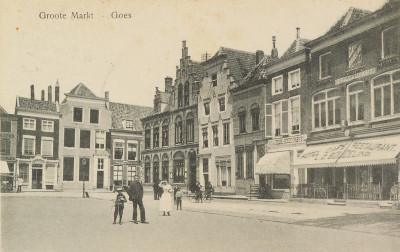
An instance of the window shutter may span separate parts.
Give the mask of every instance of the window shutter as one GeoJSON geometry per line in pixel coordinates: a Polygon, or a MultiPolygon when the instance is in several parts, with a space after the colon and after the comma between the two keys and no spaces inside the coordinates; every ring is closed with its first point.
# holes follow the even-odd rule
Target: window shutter
{"type": "Polygon", "coordinates": [[[282,134],[288,134],[288,100],[282,100],[282,134]]]}
{"type": "Polygon", "coordinates": [[[268,137],[272,137],[272,104],[266,104],[265,107],[265,136],[268,137]]]}

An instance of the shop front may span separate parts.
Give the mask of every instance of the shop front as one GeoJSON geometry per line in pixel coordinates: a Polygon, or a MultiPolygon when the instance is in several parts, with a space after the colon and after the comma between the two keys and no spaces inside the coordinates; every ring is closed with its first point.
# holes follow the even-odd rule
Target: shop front
{"type": "Polygon", "coordinates": [[[347,141],[312,145],[308,146],[292,165],[293,169],[298,171],[299,183],[292,188],[292,193],[294,197],[307,198],[329,198],[352,199],[377,200],[385,200],[390,198],[390,191],[392,186],[399,181],[400,175],[399,161],[400,143],[400,137],[399,135],[381,137],[357,139],[347,141]]]}

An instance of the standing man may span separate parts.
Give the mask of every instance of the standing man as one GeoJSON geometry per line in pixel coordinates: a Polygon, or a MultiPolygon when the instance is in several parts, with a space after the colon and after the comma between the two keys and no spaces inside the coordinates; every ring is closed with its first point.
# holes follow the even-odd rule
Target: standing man
{"type": "Polygon", "coordinates": [[[154,181],[153,185],[154,199],[154,200],[158,200],[159,198],[159,190],[158,186],[159,182],[155,181],[154,181]]]}
{"type": "Polygon", "coordinates": [[[133,183],[130,185],[128,190],[129,198],[133,203],[133,222],[138,225],[137,216],[137,207],[139,204],[140,211],[141,223],[146,224],[150,222],[146,222],[145,213],[145,209],[143,203],[143,187],[141,183],[139,181],[139,176],[135,174],[133,183]]]}
{"type": "Polygon", "coordinates": [[[22,188],[23,181],[22,177],[18,177],[17,182],[17,187],[18,185],[17,192],[21,192],[21,188],[22,188]]]}

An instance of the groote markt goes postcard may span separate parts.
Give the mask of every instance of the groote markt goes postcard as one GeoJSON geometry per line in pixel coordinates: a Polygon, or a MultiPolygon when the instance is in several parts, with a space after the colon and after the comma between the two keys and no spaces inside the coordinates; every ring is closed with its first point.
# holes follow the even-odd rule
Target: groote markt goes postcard
{"type": "Polygon", "coordinates": [[[1,251],[106,251],[126,249],[180,251],[189,249],[193,251],[291,251],[375,250],[396,251],[400,248],[398,207],[400,172],[399,97],[399,46],[400,0],[219,0],[95,0],[91,1],[3,0],[0,4],[0,105],[1,251]]]}

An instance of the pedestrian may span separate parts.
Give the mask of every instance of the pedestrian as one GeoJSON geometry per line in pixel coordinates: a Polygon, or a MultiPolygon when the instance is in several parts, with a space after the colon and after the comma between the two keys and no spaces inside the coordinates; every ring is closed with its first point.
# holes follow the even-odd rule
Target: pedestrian
{"type": "Polygon", "coordinates": [[[122,219],[124,207],[124,203],[127,202],[125,195],[123,195],[122,190],[123,192],[122,188],[117,188],[117,193],[118,193],[114,204],[115,206],[114,216],[114,220],[113,224],[116,224],[116,220],[119,213],[119,223],[121,226],[122,222],[122,219]]]}
{"type": "Polygon", "coordinates": [[[205,191],[206,197],[210,198],[212,193],[214,192],[213,186],[212,185],[210,181],[208,182],[207,183],[205,187],[205,191]]]}
{"type": "Polygon", "coordinates": [[[133,223],[138,224],[137,217],[137,208],[139,205],[140,211],[141,223],[146,224],[150,223],[146,221],[145,214],[145,209],[143,203],[143,187],[141,183],[139,181],[139,176],[135,174],[134,179],[134,180],[129,187],[128,192],[129,196],[129,200],[133,202],[133,223]]]}
{"type": "Polygon", "coordinates": [[[158,180],[157,186],[158,190],[158,198],[159,200],[162,196],[163,192],[163,188],[158,185],[161,183],[161,180],[158,180]]]}
{"type": "Polygon", "coordinates": [[[17,182],[17,192],[21,192],[22,191],[22,187],[23,181],[22,177],[18,177],[17,182]]]}
{"type": "Polygon", "coordinates": [[[176,208],[178,211],[178,205],[180,208],[181,211],[182,209],[182,192],[180,187],[177,187],[176,194],[176,208]]]}
{"type": "Polygon", "coordinates": [[[154,200],[159,200],[159,185],[158,187],[159,181],[154,181],[153,186],[154,200]]]}
{"type": "Polygon", "coordinates": [[[195,197],[195,202],[198,203],[199,203],[199,201],[200,199],[202,203],[203,202],[202,195],[202,187],[199,181],[197,181],[194,187],[195,197]]]}
{"type": "Polygon", "coordinates": [[[160,199],[160,211],[162,211],[164,217],[166,214],[165,215],[166,211],[169,217],[172,210],[172,202],[171,204],[172,199],[170,193],[172,191],[172,187],[165,181],[161,181],[159,185],[162,189],[163,191],[163,193],[160,199]]]}
{"type": "Polygon", "coordinates": [[[175,184],[174,189],[174,204],[177,204],[176,197],[176,193],[178,188],[179,188],[177,184],[175,184]]]}

